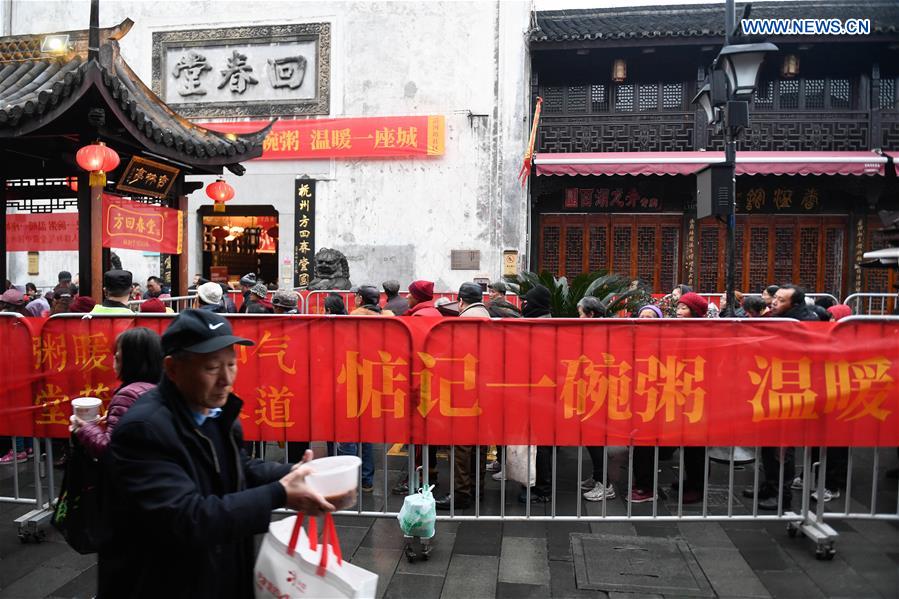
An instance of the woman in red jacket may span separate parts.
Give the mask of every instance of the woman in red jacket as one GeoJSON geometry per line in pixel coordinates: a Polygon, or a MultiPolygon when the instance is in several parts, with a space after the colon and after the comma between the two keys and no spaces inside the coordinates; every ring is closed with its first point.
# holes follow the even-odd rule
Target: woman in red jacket
{"type": "Polygon", "coordinates": [[[117,337],[113,364],[115,372],[122,384],[115,392],[109,406],[106,416],[94,422],[86,422],[76,417],[72,417],[72,428],[79,441],[93,458],[99,458],[104,454],[109,444],[112,432],[120,419],[140,396],[156,386],[161,376],[163,359],[159,334],[147,328],[139,327],[126,330],[117,337]]]}

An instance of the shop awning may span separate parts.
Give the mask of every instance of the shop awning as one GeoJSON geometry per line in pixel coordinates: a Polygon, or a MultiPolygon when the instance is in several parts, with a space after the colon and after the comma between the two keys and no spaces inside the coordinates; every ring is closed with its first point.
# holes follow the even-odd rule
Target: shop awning
{"type": "MultiPolygon", "coordinates": [[[[538,176],[551,175],[686,175],[693,174],[710,164],[724,162],[724,152],[690,152],[583,153],[539,153],[534,157],[538,176]]],[[[746,151],[737,153],[737,175],[883,175],[887,158],[872,151],[826,152],[771,152],[746,151]]]]}

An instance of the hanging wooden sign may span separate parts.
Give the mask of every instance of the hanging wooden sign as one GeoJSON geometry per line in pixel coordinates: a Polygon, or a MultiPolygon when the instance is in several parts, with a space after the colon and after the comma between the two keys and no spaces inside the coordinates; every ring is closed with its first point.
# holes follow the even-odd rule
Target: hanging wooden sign
{"type": "Polygon", "coordinates": [[[130,161],[116,185],[117,190],[148,196],[163,198],[167,197],[181,169],[136,156],[130,161]]]}

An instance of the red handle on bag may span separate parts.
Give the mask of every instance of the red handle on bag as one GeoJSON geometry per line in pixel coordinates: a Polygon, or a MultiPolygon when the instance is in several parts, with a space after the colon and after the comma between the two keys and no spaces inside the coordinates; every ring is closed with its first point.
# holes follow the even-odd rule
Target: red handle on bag
{"type": "Polygon", "coordinates": [[[318,576],[324,576],[327,569],[328,560],[329,546],[331,547],[337,560],[338,564],[342,564],[342,554],[339,545],[339,540],[334,522],[330,513],[326,513],[324,527],[322,542],[323,549],[322,554],[317,572],[318,576]]]}
{"type": "MultiPolygon", "coordinates": [[[[298,513],[295,522],[287,548],[287,555],[292,556],[294,555],[304,521],[305,517],[304,513],[298,513]]],[[[309,522],[309,531],[307,535],[309,539],[309,545],[311,550],[317,550],[317,523],[315,517],[310,517],[309,522]]]]}

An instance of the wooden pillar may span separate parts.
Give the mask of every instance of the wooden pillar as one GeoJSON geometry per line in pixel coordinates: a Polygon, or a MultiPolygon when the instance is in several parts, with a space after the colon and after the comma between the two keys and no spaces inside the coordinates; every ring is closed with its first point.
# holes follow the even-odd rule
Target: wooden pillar
{"type": "Polygon", "coordinates": [[[177,296],[183,296],[188,295],[188,287],[190,283],[189,272],[189,262],[188,219],[188,196],[179,194],[176,203],[176,208],[181,211],[181,253],[173,256],[174,263],[172,269],[173,276],[177,280],[172,283],[173,296],[177,290],[177,296]],[[174,285],[177,281],[177,288],[174,285]]]}
{"type": "Polygon", "coordinates": [[[77,204],[78,212],[78,275],[79,295],[93,295],[92,284],[94,272],[91,257],[92,236],[91,191],[89,184],[89,174],[81,171],[78,176],[77,204]]]}
{"type": "Polygon", "coordinates": [[[7,256],[6,249],[7,245],[6,230],[6,179],[0,176],[0,274],[3,278],[3,283],[8,278],[7,267],[7,256]]]}
{"type": "Polygon", "coordinates": [[[103,274],[104,270],[103,261],[102,234],[102,202],[103,186],[91,186],[90,191],[90,213],[91,231],[90,242],[91,280],[90,288],[92,296],[97,303],[103,302],[103,274]]]}

